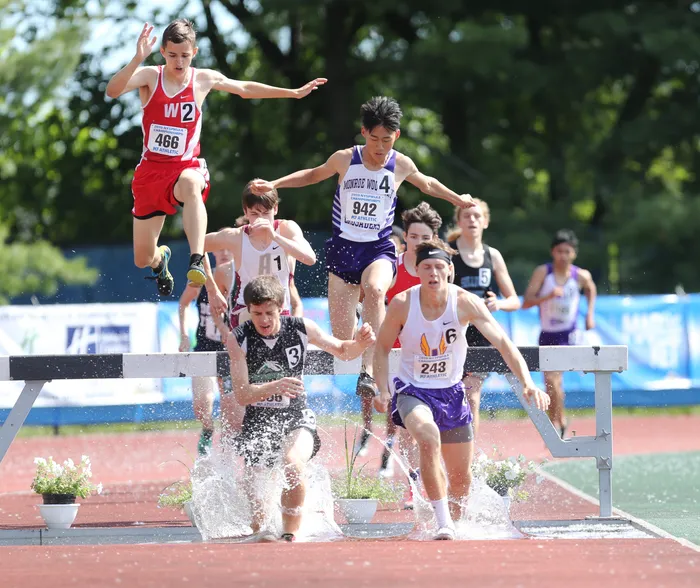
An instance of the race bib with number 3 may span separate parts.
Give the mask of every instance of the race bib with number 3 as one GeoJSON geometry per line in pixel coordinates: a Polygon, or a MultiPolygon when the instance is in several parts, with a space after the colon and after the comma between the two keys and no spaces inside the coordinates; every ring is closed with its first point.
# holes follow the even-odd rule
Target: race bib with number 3
{"type": "Polygon", "coordinates": [[[273,395],[262,401],[254,403],[254,406],[258,407],[271,408],[287,408],[290,404],[290,397],[278,394],[277,395],[273,395]]]}
{"type": "Polygon", "coordinates": [[[418,381],[432,381],[446,379],[452,374],[452,353],[447,353],[434,356],[414,355],[414,378],[418,381]]]}
{"type": "Polygon", "coordinates": [[[156,124],[151,124],[149,131],[148,150],[154,153],[171,156],[180,156],[184,154],[186,148],[187,130],[184,128],[168,126],[156,124]]]}

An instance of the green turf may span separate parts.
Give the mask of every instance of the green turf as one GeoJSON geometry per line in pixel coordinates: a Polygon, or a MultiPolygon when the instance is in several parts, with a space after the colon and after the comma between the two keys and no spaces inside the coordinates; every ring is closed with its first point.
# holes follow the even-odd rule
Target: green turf
{"type": "MultiPolygon", "coordinates": [[[[686,453],[658,454],[639,456],[624,456],[616,457],[613,464],[613,506],[655,525],[673,535],[700,545],[700,452],[686,453]]],[[[593,460],[580,459],[547,464],[546,470],[593,497],[598,497],[598,474],[593,460]]]]}
{"type": "MultiPolygon", "coordinates": [[[[88,434],[141,432],[169,430],[184,430],[199,429],[201,426],[198,421],[192,420],[184,421],[159,421],[143,423],[111,423],[88,425],[67,425],[59,427],[58,430],[50,426],[23,426],[18,433],[17,437],[32,437],[51,436],[56,434],[70,436],[88,434]]],[[[317,415],[318,425],[322,427],[333,426],[342,426],[343,422],[361,423],[360,413],[317,415]]]]}

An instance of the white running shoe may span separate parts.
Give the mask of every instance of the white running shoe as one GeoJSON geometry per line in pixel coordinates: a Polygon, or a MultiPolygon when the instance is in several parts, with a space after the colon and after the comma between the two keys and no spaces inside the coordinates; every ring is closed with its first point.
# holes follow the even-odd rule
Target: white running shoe
{"type": "Polygon", "coordinates": [[[383,463],[378,472],[379,477],[387,479],[389,478],[393,478],[395,473],[395,469],[394,460],[393,456],[391,456],[386,460],[386,464],[383,463]]]}
{"type": "Polygon", "coordinates": [[[441,527],[438,531],[433,540],[455,540],[455,531],[454,527],[447,526],[445,527],[441,527]]]}
{"type": "Polygon", "coordinates": [[[363,430],[359,439],[357,439],[354,449],[355,456],[363,457],[368,454],[368,450],[369,440],[370,434],[366,431],[363,430]]]}

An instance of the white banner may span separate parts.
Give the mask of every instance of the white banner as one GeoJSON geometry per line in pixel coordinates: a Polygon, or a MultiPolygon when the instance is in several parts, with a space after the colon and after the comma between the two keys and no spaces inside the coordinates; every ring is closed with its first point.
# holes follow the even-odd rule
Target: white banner
{"type": "MultiPolygon", "coordinates": [[[[62,355],[120,353],[149,353],[158,351],[157,305],[153,303],[129,303],[125,304],[85,304],[30,306],[0,306],[0,355],[62,355]]],[[[110,379],[106,380],[56,380],[46,384],[34,406],[87,406],[152,403],[163,401],[159,379],[110,379]]],[[[0,408],[11,408],[23,386],[24,382],[0,382],[0,408]]]]}

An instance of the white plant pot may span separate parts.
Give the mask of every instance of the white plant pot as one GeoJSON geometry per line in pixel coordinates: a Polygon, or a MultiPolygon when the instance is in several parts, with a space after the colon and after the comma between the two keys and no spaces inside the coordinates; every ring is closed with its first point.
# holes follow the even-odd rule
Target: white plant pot
{"type": "Polygon", "coordinates": [[[512,502],[512,498],[508,495],[504,495],[506,496],[501,496],[502,499],[505,507],[509,515],[510,515],[510,510],[512,502]]]}
{"type": "Polygon", "coordinates": [[[183,508],[193,527],[197,527],[196,521],[194,515],[192,508],[192,503],[188,501],[183,504],[183,508]]]}
{"type": "Polygon", "coordinates": [[[40,512],[49,530],[50,529],[69,529],[73,523],[77,515],[80,504],[50,504],[52,505],[41,504],[39,507],[40,512]]]}
{"type": "Polygon", "coordinates": [[[344,515],[348,523],[353,524],[367,524],[371,522],[376,512],[378,505],[378,499],[336,499],[336,502],[344,515]]]}

